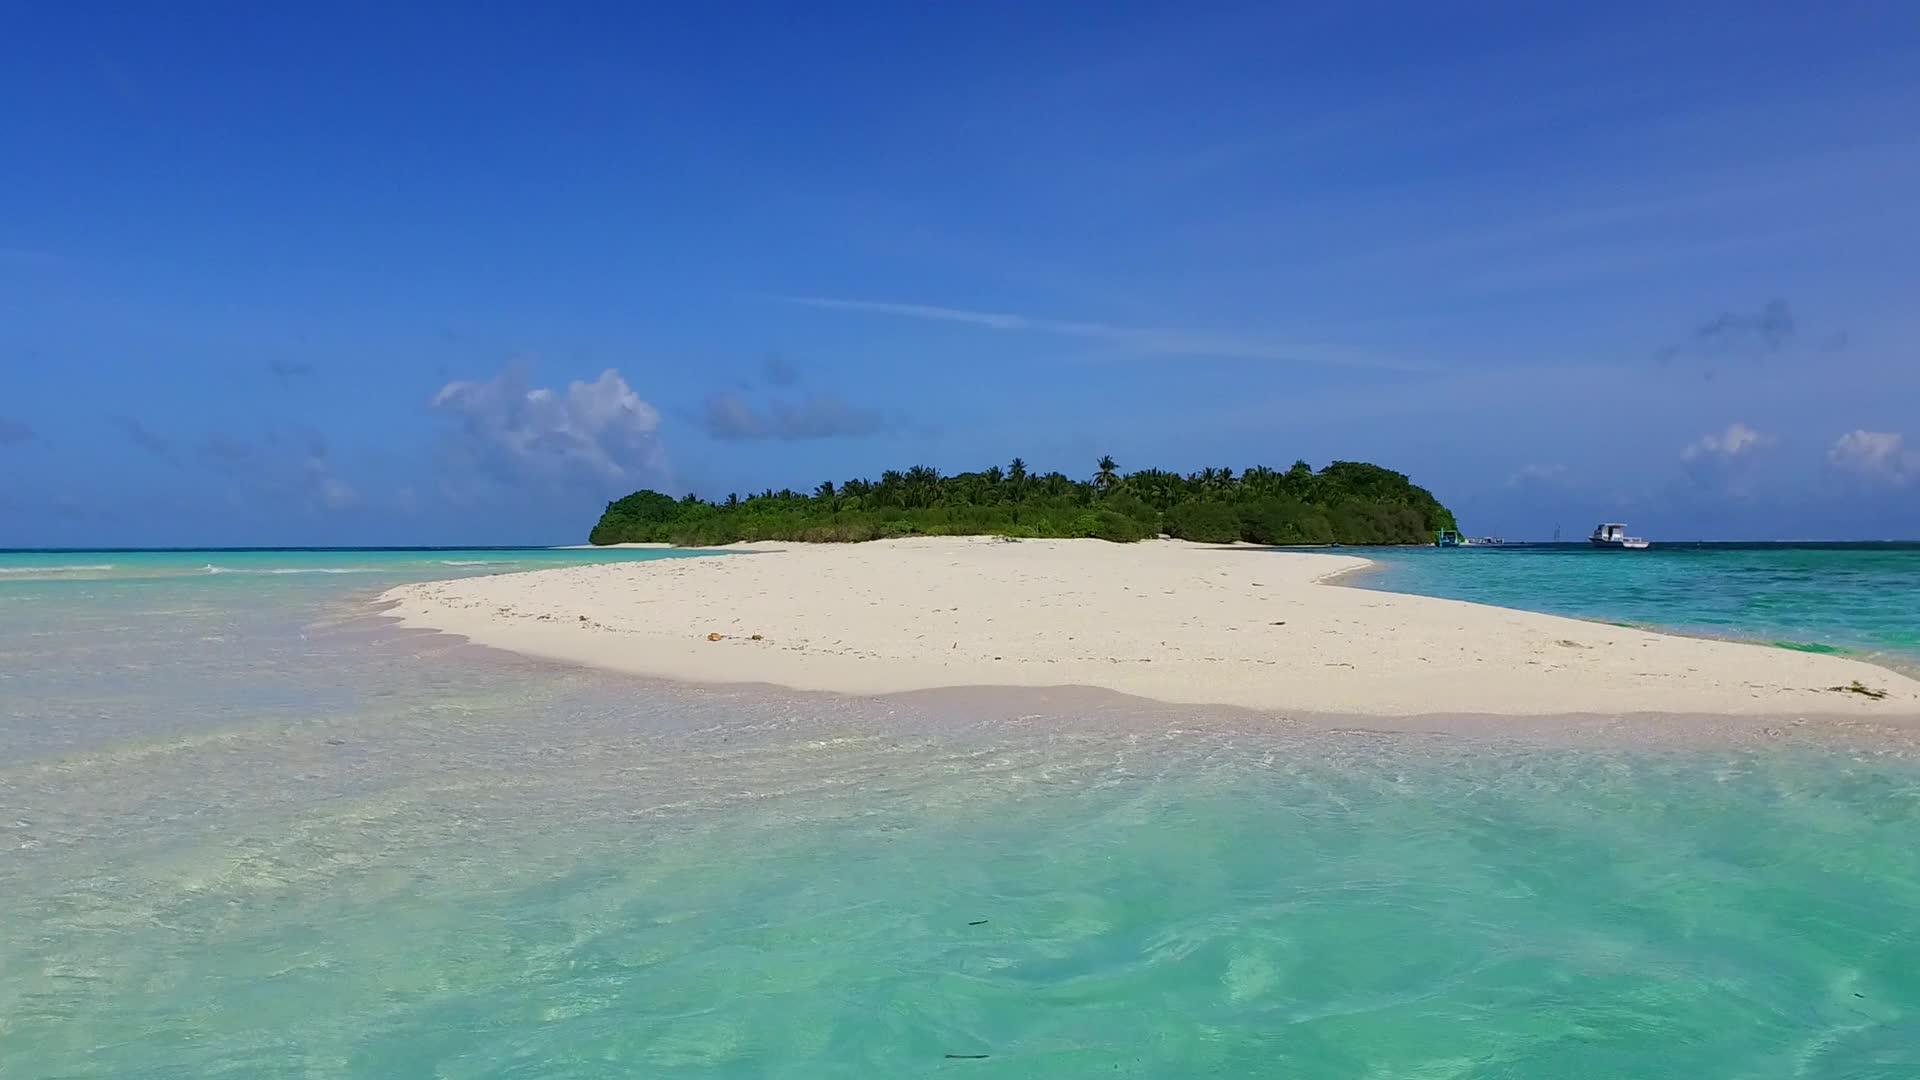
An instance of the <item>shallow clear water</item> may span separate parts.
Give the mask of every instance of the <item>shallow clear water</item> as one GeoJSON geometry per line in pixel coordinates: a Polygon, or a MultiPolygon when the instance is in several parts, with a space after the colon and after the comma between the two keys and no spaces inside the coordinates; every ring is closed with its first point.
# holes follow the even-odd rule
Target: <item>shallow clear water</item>
{"type": "Polygon", "coordinates": [[[45,1077],[1476,1076],[1913,1077],[1920,1055],[1920,765],[1870,751],[1574,750],[1418,736],[1308,731],[1148,709],[1138,715],[1015,716],[996,706],[679,688],[548,666],[366,624],[358,615],[374,583],[325,575],[258,575],[246,590],[204,573],[0,589],[0,1076],[45,1077]]]}
{"type": "Polygon", "coordinates": [[[1380,570],[1349,578],[1350,584],[1697,633],[1850,653],[1910,671],[1920,669],[1920,543],[1811,544],[1657,544],[1649,550],[1628,552],[1577,545],[1509,545],[1504,547],[1368,549],[1361,553],[1381,564],[1380,570]]]}
{"type": "Polygon", "coordinates": [[[91,551],[0,549],[0,583],[15,584],[38,582],[48,586],[93,581],[122,583],[196,577],[245,579],[261,577],[349,577],[358,583],[395,582],[531,570],[563,566],[703,555],[709,552],[639,548],[494,548],[321,549],[97,550],[91,551]]]}

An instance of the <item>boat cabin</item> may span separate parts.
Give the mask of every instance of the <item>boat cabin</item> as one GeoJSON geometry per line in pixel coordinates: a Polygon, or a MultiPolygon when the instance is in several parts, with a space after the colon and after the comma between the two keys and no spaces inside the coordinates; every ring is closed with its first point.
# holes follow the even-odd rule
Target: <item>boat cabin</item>
{"type": "Polygon", "coordinates": [[[1634,550],[1644,550],[1650,546],[1650,542],[1644,538],[1631,536],[1626,531],[1626,525],[1621,523],[1604,523],[1596,527],[1590,538],[1590,543],[1598,547],[1634,550]]]}

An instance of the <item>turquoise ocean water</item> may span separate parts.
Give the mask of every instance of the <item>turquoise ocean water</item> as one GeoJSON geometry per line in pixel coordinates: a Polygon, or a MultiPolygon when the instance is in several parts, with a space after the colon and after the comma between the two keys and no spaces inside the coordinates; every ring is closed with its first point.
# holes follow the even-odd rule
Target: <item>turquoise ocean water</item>
{"type": "Polygon", "coordinates": [[[1286,727],[1141,708],[1042,715],[957,698],[880,701],[667,685],[519,660],[367,621],[366,600],[392,581],[644,553],[482,551],[1,555],[0,732],[0,1076],[9,1077],[1876,1077],[1920,1074],[1920,765],[1868,749],[1606,749],[1286,727]]]}
{"type": "Polygon", "coordinates": [[[1580,545],[1517,545],[1470,548],[1367,549],[1359,552],[1381,564],[1379,569],[1348,579],[1357,586],[1454,598],[1710,636],[1727,637],[1845,653],[1912,672],[1920,669],[1920,543],[1834,544],[1658,544],[1645,551],[1627,552],[1580,545]]]}

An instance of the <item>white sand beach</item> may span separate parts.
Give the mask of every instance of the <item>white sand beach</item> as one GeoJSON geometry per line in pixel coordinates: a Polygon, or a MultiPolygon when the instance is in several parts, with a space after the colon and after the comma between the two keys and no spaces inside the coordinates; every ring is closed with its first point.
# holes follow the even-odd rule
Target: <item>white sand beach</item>
{"type": "Polygon", "coordinates": [[[724,549],[746,555],[586,566],[399,586],[381,597],[405,626],[462,634],[476,643],[562,661],[701,683],[770,683],[795,689],[870,694],[960,686],[1091,686],[1174,703],[1232,705],[1262,710],[1394,716],[1445,713],[1520,715],[1587,713],[1837,714],[1892,717],[1920,714],[1920,682],[1865,662],[1763,646],[1681,637],[1529,612],[1325,584],[1327,578],[1367,565],[1351,556],[1164,542],[1134,543],[920,537],[852,545],[753,544],[724,549]],[[1886,697],[1832,690],[1857,683],[1886,697]]]}

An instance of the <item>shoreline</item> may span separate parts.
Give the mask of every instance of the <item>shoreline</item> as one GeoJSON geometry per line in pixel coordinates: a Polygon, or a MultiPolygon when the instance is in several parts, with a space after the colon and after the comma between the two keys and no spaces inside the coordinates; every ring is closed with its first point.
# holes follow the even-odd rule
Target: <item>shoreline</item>
{"type": "MultiPolygon", "coordinates": [[[[1667,637],[1755,646],[1800,654],[1832,656],[1855,661],[1908,678],[1920,680],[1920,656],[1897,652],[1864,650],[1856,645],[1822,641],[1798,642],[1770,636],[1749,635],[1732,632],[1717,633],[1646,622],[1619,621],[1596,615],[1540,611],[1472,600],[1456,601],[1504,610],[1549,615],[1606,628],[1632,629],[1667,637]]],[[[1390,568],[1377,561],[1367,560],[1368,564],[1328,576],[1323,583],[1334,586],[1395,595],[1426,595],[1374,588],[1356,582],[1369,574],[1386,574],[1390,568]]]]}
{"type": "Polygon", "coordinates": [[[532,672],[557,670],[612,681],[603,685],[695,703],[731,702],[748,711],[770,709],[816,741],[860,733],[873,736],[930,736],[985,732],[1042,736],[1255,739],[1248,747],[1330,745],[1323,740],[1432,739],[1435,747],[1476,747],[1486,751],[1614,750],[1655,752],[1721,750],[1800,750],[1920,759],[1920,712],[1851,715],[1836,707],[1799,714],[1676,712],[1518,714],[1457,712],[1387,714],[1260,709],[1228,705],[1164,701],[1096,686],[957,685],[878,693],[799,689],[765,681],[708,682],[635,672],[480,644],[465,636],[400,624],[382,602],[371,612],[362,607],[342,614],[330,629],[397,643],[424,662],[468,662],[532,672]]]}
{"type": "Polygon", "coordinates": [[[480,644],[563,662],[697,684],[765,683],[790,689],[873,695],[968,687],[1094,687],[1159,702],[1349,716],[1626,714],[1835,715],[1883,718],[1920,715],[1920,682],[1863,661],[1757,645],[1677,636],[1551,615],[1329,584],[1331,579],[1369,565],[1357,556],[1179,543],[917,538],[852,545],[738,544],[764,557],[605,564],[403,585],[380,596],[403,626],[456,634],[480,644]],[[1886,697],[1832,690],[1858,682],[1886,697]]]}

